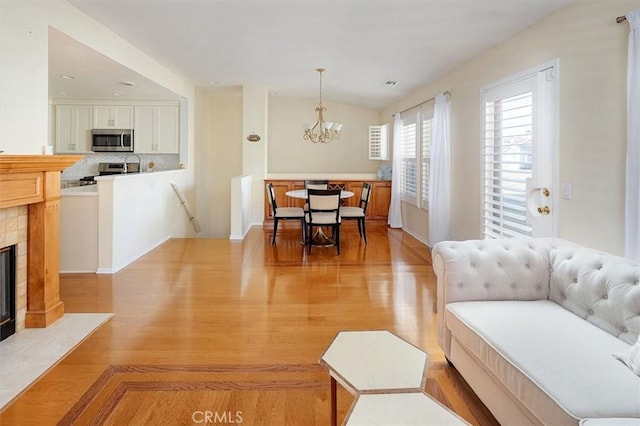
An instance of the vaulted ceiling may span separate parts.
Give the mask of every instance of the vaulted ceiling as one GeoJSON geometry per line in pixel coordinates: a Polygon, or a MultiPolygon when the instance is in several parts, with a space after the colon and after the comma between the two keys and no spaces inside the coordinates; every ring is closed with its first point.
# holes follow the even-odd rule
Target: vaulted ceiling
{"type": "MultiPolygon", "coordinates": [[[[574,0],[274,0],[71,0],[72,4],[130,42],[168,68],[197,86],[215,90],[244,85],[266,85],[273,95],[315,97],[318,93],[318,67],[326,68],[323,79],[323,94],[326,99],[377,109],[382,109],[467,61],[481,52],[507,39],[574,0]],[[388,86],[385,81],[395,81],[398,85],[388,86]]],[[[110,97],[119,92],[124,96],[165,97],[171,94],[145,80],[134,88],[112,87],[124,79],[137,79],[119,64],[105,65],[110,61],[96,52],[82,51],[87,48],[59,33],[51,45],[51,96],[84,97],[82,93],[72,93],[74,85],[59,78],[60,74],[81,74],[86,78],[84,91],[92,97],[110,97]],[[101,72],[90,72],[94,62],[101,72]],[[123,73],[116,78],[109,73],[123,73]]]]}

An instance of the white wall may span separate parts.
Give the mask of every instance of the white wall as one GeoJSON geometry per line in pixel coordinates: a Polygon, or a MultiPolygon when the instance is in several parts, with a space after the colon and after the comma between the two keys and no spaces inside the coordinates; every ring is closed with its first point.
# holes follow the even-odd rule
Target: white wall
{"type": "Polygon", "coordinates": [[[252,197],[253,180],[251,176],[235,176],[231,181],[231,201],[230,240],[241,240],[245,237],[252,225],[252,197]]]}
{"type": "Polygon", "coordinates": [[[230,182],[233,177],[242,174],[243,161],[242,112],[242,92],[239,88],[231,91],[211,93],[203,91],[198,91],[197,113],[198,133],[197,139],[198,153],[196,160],[196,197],[198,201],[196,208],[197,216],[203,228],[201,236],[223,238],[228,238],[230,234],[230,182]]]}
{"type": "Polygon", "coordinates": [[[268,101],[268,90],[266,86],[243,86],[243,137],[242,141],[243,161],[243,175],[250,175],[252,180],[251,187],[252,198],[250,208],[251,223],[261,225],[263,221],[264,189],[264,179],[266,175],[268,138],[267,122],[269,110],[268,101]],[[251,142],[247,140],[247,135],[255,133],[261,136],[261,140],[257,142],[251,142]]]}
{"type": "Polygon", "coordinates": [[[13,154],[41,154],[43,145],[48,143],[48,22],[44,8],[38,4],[29,2],[17,3],[0,2],[0,150],[13,154]]]}
{"type": "Polygon", "coordinates": [[[98,218],[99,214],[97,190],[95,185],[73,188],[78,191],[63,190],[60,205],[60,235],[65,237],[60,239],[60,257],[59,268],[61,273],[87,272],[94,273],[98,266],[98,218]]]}
{"type": "MultiPolygon", "coordinates": [[[[623,252],[624,218],[624,179],[626,136],[626,49],[629,29],[627,23],[617,24],[615,18],[640,7],[640,0],[595,0],[576,2],[529,28],[513,38],[487,51],[476,58],[383,111],[382,119],[391,123],[393,113],[421,102],[445,90],[451,91],[452,123],[452,238],[457,239],[481,238],[480,180],[481,176],[481,123],[480,90],[483,86],[555,58],[559,58],[560,77],[559,134],[559,181],[573,184],[572,200],[562,200],[557,210],[560,237],[618,254],[623,252]]],[[[405,226],[417,233],[426,232],[426,213],[412,211],[408,206],[405,226]]]]}
{"type": "Polygon", "coordinates": [[[355,106],[327,101],[322,102],[326,108],[325,120],[344,123],[341,133],[341,139],[324,144],[317,144],[303,140],[303,124],[316,121],[317,115],[315,109],[319,99],[305,98],[288,98],[277,96],[269,96],[269,138],[267,174],[301,173],[376,173],[380,162],[368,160],[368,126],[379,124],[380,116],[377,111],[355,106]]]}

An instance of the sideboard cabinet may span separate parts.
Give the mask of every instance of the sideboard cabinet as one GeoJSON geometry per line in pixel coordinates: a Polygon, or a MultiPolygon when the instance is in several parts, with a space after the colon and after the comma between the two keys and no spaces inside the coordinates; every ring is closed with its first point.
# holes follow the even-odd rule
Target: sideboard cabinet
{"type": "MultiPolygon", "coordinates": [[[[266,192],[266,185],[272,182],[275,192],[276,202],[279,207],[303,207],[306,201],[302,199],[297,199],[286,196],[287,191],[305,189],[304,180],[295,180],[265,179],[265,185],[264,220],[266,226],[272,224],[273,220],[272,210],[269,202],[269,198],[266,192]]],[[[367,211],[366,219],[372,221],[387,222],[388,213],[391,195],[391,181],[381,181],[374,180],[370,181],[366,181],[372,185],[372,190],[367,211]]],[[[338,188],[353,192],[354,196],[343,200],[345,205],[354,206],[358,205],[362,188],[362,185],[365,181],[359,180],[330,180],[329,185],[330,188],[338,188]]]]}

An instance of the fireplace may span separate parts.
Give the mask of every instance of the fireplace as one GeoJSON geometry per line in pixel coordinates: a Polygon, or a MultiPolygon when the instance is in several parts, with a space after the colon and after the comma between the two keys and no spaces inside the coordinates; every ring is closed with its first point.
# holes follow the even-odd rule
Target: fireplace
{"type": "Polygon", "coordinates": [[[59,155],[15,155],[1,154],[0,159],[0,248],[14,246],[11,250],[14,254],[7,254],[14,266],[2,265],[2,276],[6,275],[9,269],[13,275],[12,284],[2,293],[2,321],[13,312],[14,323],[13,327],[17,333],[24,328],[45,328],[64,315],[64,303],[60,300],[59,287],[59,215],[60,193],[60,172],[80,160],[83,156],[59,155]],[[10,297],[13,293],[14,301],[4,301],[5,294],[10,297]]]}
{"type": "Polygon", "coordinates": [[[11,246],[0,249],[0,341],[4,340],[15,333],[16,327],[16,245],[11,246]]]}

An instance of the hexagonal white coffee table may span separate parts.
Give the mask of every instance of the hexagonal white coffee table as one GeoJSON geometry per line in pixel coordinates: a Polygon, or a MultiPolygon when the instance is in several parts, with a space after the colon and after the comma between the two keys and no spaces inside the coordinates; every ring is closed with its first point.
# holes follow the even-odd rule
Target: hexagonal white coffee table
{"type": "Polygon", "coordinates": [[[336,381],[355,396],[366,394],[421,393],[424,387],[426,379],[428,356],[424,351],[386,330],[377,331],[347,331],[339,332],[321,357],[319,363],[327,369],[331,377],[331,409],[332,425],[336,424],[337,413],[336,394],[336,381]]]}
{"type": "Polygon", "coordinates": [[[371,394],[359,395],[349,411],[344,422],[345,426],[386,426],[390,425],[415,426],[435,425],[440,426],[460,426],[469,425],[466,421],[425,393],[413,393],[371,394]]]}

